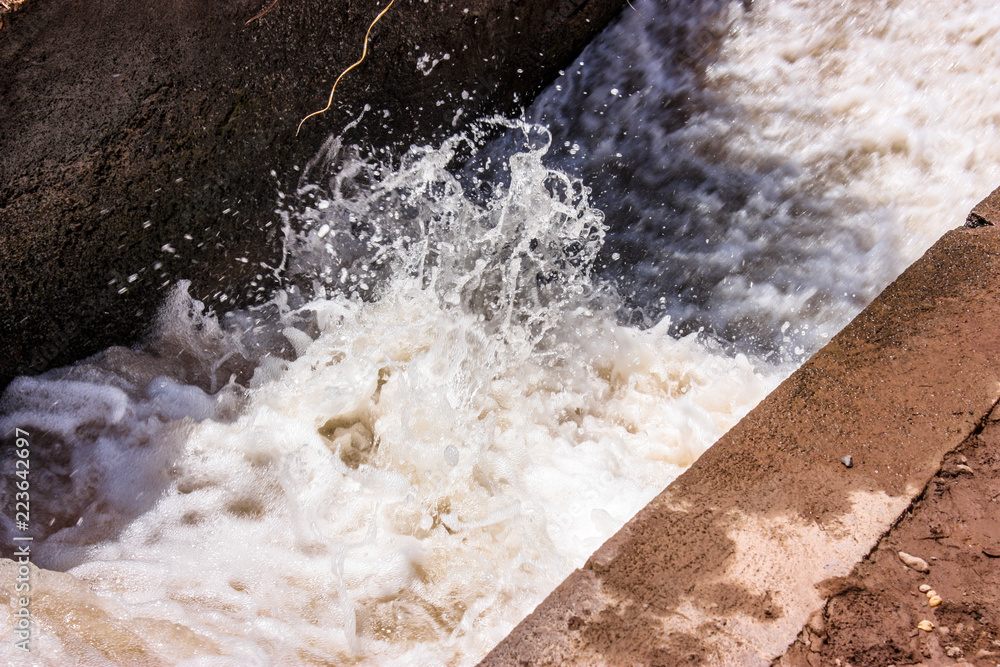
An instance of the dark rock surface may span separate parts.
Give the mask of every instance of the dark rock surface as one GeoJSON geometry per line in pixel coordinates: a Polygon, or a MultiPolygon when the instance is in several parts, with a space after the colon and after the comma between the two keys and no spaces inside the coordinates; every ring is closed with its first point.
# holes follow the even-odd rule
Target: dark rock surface
{"type": "Polygon", "coordinates": [[[341,81],[332,111],[305,124],[298,138],[294,133],[301,118],[324,105],[335,77],[359,57],[366,30],[385,2],[279,0],[265,16],[247,26],[243,23],[270,4],[267,0],[35,0],[6,15],[0,35],[0,388],[16,375],[33,373],[79,359],[110,345],[136,342],[150,322],[167,288],[179,279],[192,279],[192,294],[218,308],[248,302],[280,263],[280,227],[274,211],[277,191],[294,191],[297,166],[305,165],[329,134],[338,133],[369,106],[348,140],[376,148],[433,140],[483,113],[512,112],[551,79],[621,7],[621,0],[398,0],[373,30],[367,60],[341,81]]]}

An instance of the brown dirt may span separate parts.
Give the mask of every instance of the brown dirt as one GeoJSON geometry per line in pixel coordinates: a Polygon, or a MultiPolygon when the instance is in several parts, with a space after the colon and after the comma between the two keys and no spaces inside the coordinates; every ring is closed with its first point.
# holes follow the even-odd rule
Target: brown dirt
{"type": "Polygon", "coordinates": [[[777,667],[870,667],[967,664],[983,667],[1000,666],[1000,408],[994,410],[982,431],[968,438],[962,446],[944,458],[943,467],[898,523],[848,577],[831,583],[833,595],[822,612],[815,615],[789,651],[773,664],[777,667]],[[930,564],[930,572],[924,575],[903,565],[898,556],[899,551],[918,556],[930,564]],[[927,597],[917,589],[926,583],[944,599],[940,606],[930,608],[927,597]],[[929,633],[916,628],[923,619],[935,624],[929,633]]]}

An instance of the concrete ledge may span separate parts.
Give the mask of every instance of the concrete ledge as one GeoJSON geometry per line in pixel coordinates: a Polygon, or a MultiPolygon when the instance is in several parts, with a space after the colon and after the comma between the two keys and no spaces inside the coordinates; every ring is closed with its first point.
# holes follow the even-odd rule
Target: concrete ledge
{"type": "Polygon", "coordinates": [[[771,667],[818,667],[842,665],[857,667],[885,667],[889,665],[970,665],[996,667],[1000,658],[1000,449],[1000,406],[991,412],[981,431],[977,429],[959,448],[947,454],[939,472],[876,547],[839,585],[838,590],[826,603],[822,612],[812,615],[794,645],[771,667]],[[913,567],[903,566],[901,552],[924,560],[913,567]]]}
{"type": "Polygon", "coordinates": [[[783,653],[844,576],[868,554],[938,470],[945,454],[959,446],[1000,401],[1000,284],[1000,188],[973,210],[966,227],[949,232],[852,322],[594,554],[483,660],[482,665],[631,665],[724,664],[766,665],[783,653]],[[854,461],[850,469],[841,460],[848,454],[854,461]]]}

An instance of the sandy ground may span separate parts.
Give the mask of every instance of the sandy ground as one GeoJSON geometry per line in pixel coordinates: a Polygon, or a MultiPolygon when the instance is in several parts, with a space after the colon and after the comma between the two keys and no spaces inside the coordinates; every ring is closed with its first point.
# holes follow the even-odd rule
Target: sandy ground
{"type": "Polygon", "coordinates": [[[945,457],[943,467],[892,530],[880,542],[875,550],[846,577],[835,582],[823,614],[815,614],[792,648],[773,664],[777,667],[833,666],[846,667],[971,664],[980,667],[1000,667],[1000,407],[994,409],[981,432],[970,437],[959,449],[945,457]],[[926,575],[904,565],[898,555],[900,551],[922,558],[930,566],[926,575]],[[943,601],[931,607],[927,595],[919,590],[922,585],[928,585],[943,601]],[[934,625],[929,631],[918,629],[918,624],[925,620],[934,625]]]}

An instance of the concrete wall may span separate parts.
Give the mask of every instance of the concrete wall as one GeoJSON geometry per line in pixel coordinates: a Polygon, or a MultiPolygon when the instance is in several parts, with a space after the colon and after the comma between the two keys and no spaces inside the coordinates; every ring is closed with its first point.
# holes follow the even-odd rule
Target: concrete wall
{"type": "Polygon", "coordinates": [[[767,665],[783,653],[844,577],[868,554],[938,471],[944,456],[982,425],[1000,398],[1000,231],[1000,188],[970,213],[965,227],[949,232],[831,341],[598,550],[482,661],[481,665],[767,665]]]}

